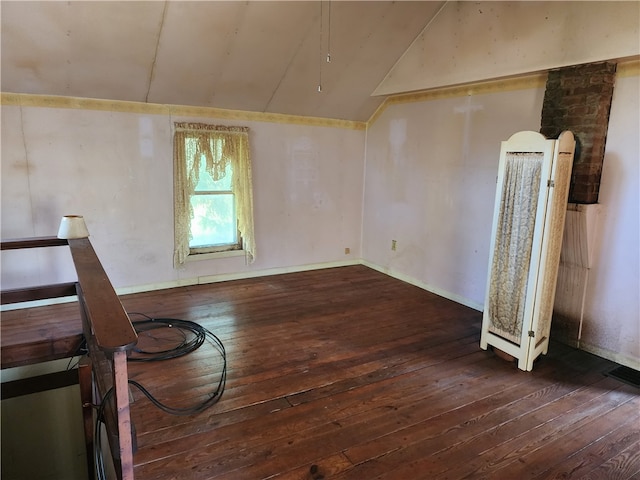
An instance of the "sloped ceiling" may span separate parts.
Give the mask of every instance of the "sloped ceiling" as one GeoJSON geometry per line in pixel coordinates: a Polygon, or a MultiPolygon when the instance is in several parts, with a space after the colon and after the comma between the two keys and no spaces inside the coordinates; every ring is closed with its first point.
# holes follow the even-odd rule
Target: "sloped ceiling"
{"type": "Polygon", "coordinates": [[[368,119],[385,98],[370,95],[445,2],[435,1],[250,1],[174,1],[41,1],[1,1],[1,87],[3,92],[54,95],[220,108],[363,121],[368,119]],[[329,52],[332,62],[325,62],[329,52]]]}
{"type": "Polygon", "coordinates": [[[564,66],[637,57],[640,53],[640,1],[540,1],[482,2],[462,1],[447,3],[396,64],[374,92],[375,96],[435,88],[534,72],[540,72],[564,66]]]}

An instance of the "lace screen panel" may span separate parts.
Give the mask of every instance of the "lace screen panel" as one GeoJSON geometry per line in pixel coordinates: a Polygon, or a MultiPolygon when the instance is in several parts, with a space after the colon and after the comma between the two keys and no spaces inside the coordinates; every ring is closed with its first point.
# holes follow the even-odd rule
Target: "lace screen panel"
{"type": "Polygon", "coordinates": [[[504,182],[500,203],[498,220],[490,279],[489,304],[489,331],[509,340],[519,345],[521,340],[529,272],[541,174],[544,156],[542,152],[522,153],[507,152],[504,167],[504,182]]]}
{"type": "Polygon", "coordinates": [[[555,189],[550,215],[551,219],[548,229],[545,229],[544,235],[548,244],[545,262],[545,276],[542,280],[542,288],[541,299],[538,310],[539,314],[535,336],[537,343],[549,336],[551,325],[557,281],[559,261],[563,235],[564,223],[573,159],[573,153],[566,153],[560,152],[556,160],[555,189]]]}

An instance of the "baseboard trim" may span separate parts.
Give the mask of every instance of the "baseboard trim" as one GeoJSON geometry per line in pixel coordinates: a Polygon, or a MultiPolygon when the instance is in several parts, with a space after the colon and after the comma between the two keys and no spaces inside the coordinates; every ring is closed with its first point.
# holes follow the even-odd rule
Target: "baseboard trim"
{"type": "Polygon", "coordinates": [[[456,294],[423,282],[412,277],[396,271],[392,269],[378,265],[374,263],[364,260],[360,261],[363,265],[400,280],[418,287],[429,292],[450,300],[468,307],[481,312],[484,310],[484,305],[456,294]]]}
{"type": "Polygon", "coordinates": [[[632,357],[595,346],[589,344],[579,340],[578,349],[591,353],[597,356],[614,362],[621,365],[626,366],[635,370],[640,370],[640,359],[632,357]]]}
{"type": "MultiPolygon", "coordinates": [[[[242,272],[218,274],[171,280],[172,281],[115,288],[117,295],[125,295],[194,285],[214,283],[235,280],[306,271],[362,264],[360,259],[353,259],[354,260],[328,262],[282,267],[260,270],[253,270],[242,272]]],[[[64,297],[10,304],[0,306],[0,312],[5,311],[64,303],[68,303],[77,301],[77,296],[64,297]]]]}
{"type": "MultiPolygon", "coordinates": [[[[484,310],[484,305],[456,294],[423,282],[405,274],[363,259],[353,259],[346,261],[339,261],[300,265],[242,272],[202,276],[185,279],[178,279],[166,282],[116,288],[116,294],[123,295],[193,285],[214,283],[235,280],[331,268],[356,265],[363,265],[442,297],[481,312],[484,310]]],[[[584,342],[579,342],[577,348],[636,370],[640,370],[640,359],[632,357],[594,346],[584,342]]],[[[72,302],[77,301],[77,296],[49,299],[5,305],[0,306],[0,312],[18,309],[72,302]]]]}

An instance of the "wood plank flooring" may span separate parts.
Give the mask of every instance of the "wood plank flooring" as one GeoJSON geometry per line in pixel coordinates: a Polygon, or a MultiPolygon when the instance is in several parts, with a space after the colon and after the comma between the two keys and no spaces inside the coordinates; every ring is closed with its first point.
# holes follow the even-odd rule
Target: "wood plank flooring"
{"type": "MultiPolygon", "coordinates": [[[[137,433],[138,450],[134,456],[136,480],[198,479],[359,480],[382,479],[640,479],[640,390],[603,375],[615,364],[553,342],[548,355],[539,359],[532,372],[523,372],[479,347],[481,314],[360,265],[130,295],[121,298],[127,312],[197,321],[217,335],[227,348],[228,382],[220,402],[197,416],[174,416],[160,411],[133,387],[132,417],[137,433]]],[[[158,399],[174,407],[187,407],[209,398],[222,367],[215,350],[206,345],[187,356],[163,362],[129,364],[130,377],[144,385],[158,399]]],[[[140,338],[144,342],[162,342],[162,338],[140,338]]]]}
{"type": "Polygon", "coordinates": [[[0,352],[0,360],[3,369],[71,357],[75,355],[82,343],[82,323],[78,303],[71,302],[23,309],[3,311],[1,315],[0,330],[1,347],[0,352]]]}

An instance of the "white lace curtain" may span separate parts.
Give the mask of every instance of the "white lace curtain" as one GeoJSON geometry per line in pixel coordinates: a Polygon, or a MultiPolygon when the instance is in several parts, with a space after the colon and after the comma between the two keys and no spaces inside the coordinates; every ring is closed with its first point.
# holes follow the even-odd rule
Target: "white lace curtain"
{"type": "Polygon", "coordinates": [[[490,282],[489,304],[490,330],[518,344],[522,333],[527,283],[528,279],[543,159],[543,153],[507,153],[504,172],[504,188],[502,193],[490,282]]]}
{"type": "Polygon", "coordinates": [[[205,161],[205,170],[216,182],[224,177],[229,163],[233,172],[233,188],[239,232],[242,238],[242,244],[249,263],[253,263],[256,255],[253,220],[252,174],[247,127],[218,126],[195,123],[176,123],[174,138],[174,201],[175,237],[174,264],[176,268],[183,265],[189,253],[190,229],[193,212],[190,200],[199,181],[201,162],[205,161]],[[195,142],[187,142],[186,139],[195,139],[195,142]]]}

